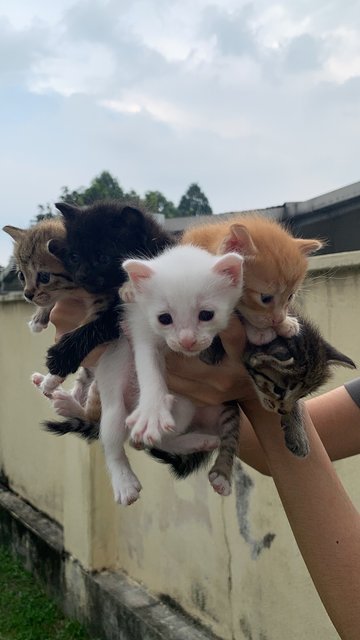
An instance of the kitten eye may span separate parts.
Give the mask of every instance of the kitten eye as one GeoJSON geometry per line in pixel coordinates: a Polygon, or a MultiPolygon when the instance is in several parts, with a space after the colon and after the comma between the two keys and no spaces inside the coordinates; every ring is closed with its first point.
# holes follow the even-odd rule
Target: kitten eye
{"type": "Polygon", "coordinates": [[[215,314],[214,315],[214,311],[206,310],[202,310],[199,312],[198,319],[201,321],[207,322],[213,319],[215,314]]]}
{"type": "Polygon", "coordinates": [[[20,270],[17,275],[20,282],[25,282],[25,278],[23,273],[20,270]]]}
{"type": "Polygon", "coordinates": [[[168,313],[163,313],[158,316],[158,321],[163,325],[169,325],[173,323],[172,316],[168,313]]]}
{"type": "Polygon", "coordinates": [[[273,390],[273,392],[277,395],[282,396],[283,392],[283,390],[280,386],[276,385],[274,385],[273,390]]]}
{"type": "Polygon", "coordinates": [[[272,302],[274,297],[273,295],[267,294],[260,294],[261,298],[261,302],[264,304],[268,304],[272,302]]]}
{"type": "Polygon", "coordinates": [[[76,252],[75,254],[74,252],[69,254],[69,261],[73,264],[78,264],[80,261],[80,257],[76,252]]]}
{"type": "Polygon", "coordinates": [[[49,283],[50,279],[50,273],[46,272],[39,272],[37,278],[37,282],[43,284],[45,284],[49,283]]]}

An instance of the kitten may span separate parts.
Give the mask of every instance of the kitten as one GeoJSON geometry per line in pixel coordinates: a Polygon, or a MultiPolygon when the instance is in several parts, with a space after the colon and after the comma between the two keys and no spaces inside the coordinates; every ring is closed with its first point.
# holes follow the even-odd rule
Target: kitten
{"type": "Polygon", "coordinates": [[[66,238],[54,238],[48,242],[48,249],[51,255],[60,260],[76,285],[93,294],[93,312],[88,322],[72,332],[65,335],[48,350],[46,363],[50,374],[45,377],[41,384],[42,391],[46,394],[51,394],[67,375],[75,372],[89,352],[99,344],[113,341],[119,337],[119,303],[118,288],[126,279],[125,271],[121,267],[121,263],[126,257],[141,256],[153,256],[175,243],[172,239],[152,217],[139,209],[126,204],[114,201],[101,201],[86,207],[78,207],[64,203],[57,203],[57,207],[62,214],[66,232],[66,238]]]}
{"type": "MultiPolygon", "coordinates": [[[[40,332],[47,328],[51,311],[57,301],[67,298],[72,299],[79,296],[88,301],[89,306],[88,313],[92,312],[94,304],[90,300],[85,292],[77,287],[59,259],[49,253],[47,247],[50,240],[62,241],[67,237],[64,225],[61,219],[50,219],[41,221],[28,229],[21,229],[7,225],[2,229],[11,236],[14,241],[14,255],[19,278],[24,287],[24,296],[26,300],[36,305],[38,309],[31,318],[29,325],[32,332],[40,332]]],[[[78,411],[84,412],[83,406],[87,403],[87,412],[99,419],[99,409],[94,386],[87,401],[89,389],[93,378],[91,370],[81,368],[71,392],[67,394],[69,406],[78,407],[78,411]]],[[[54,396],[54,405],[60,414],[64,416],[64,400],[60,392],[54,396]]],[[[44,377],[34,373],[33,381],[40,385],[44,377]]]]}
{"type": "MultiPolygon", "coordinates": [[[[287,448],[301,458],[307,455],[309,448],[307,436],[302,420],[300,400],[318,389],[330,379],[332,365],[341,365],[352,369],[356,367],[353,361],[329,344],[321,335],[317,327],[311,322],[298,314],[300,329],[299,333],[289,338],[279,336],[269,344],[255,345],[248,342],[243,357],[244,363],[252,380],[260,401],[266,410],[280,413],[287,448]]],[[[155,449],[151,453],[163,462],[169,464],[173,473],[179,478],[184,478],[209,462],[211,454],[204,452],[188,455],[177,455],[168,450],[166,451],[155,449]]],[[[219,362],[225,353],[218,338],[212,349],[213,362],[219,362]]]]}
{"type": "MultiPolygon", "coordinates": [[[[169,395],[163,375],[165,350],[169,348],[188,356],[195,356],[210,345],[215,335],[226,326],[242,290],[242,258],[237,254],[227,254],[218,258],[194,246],[170,248],[158,257],[149,260],[129,259],[122,266],[129,275],[133,289],[134,302],[126,305],[125,325],[134,349],[134,357],[125,335],[110,345],[98,363],[95,374],[101,397],[102,410],[100,435],[112,481],[115,499],[122,504],[130,504],[138,498],[141,486],[130,466],[124,450],[126,435],[125,423],[131,430],[131,438],[135,446],[152,445],[161,441],[161,445],[177,447],[212,449],[220,445],[219,454],[210,475],[210,481],[217,492],[227,495],[230,491],[231,470],[238,439],[238,417],[229,420],[227,407],[218,407],[196,410],[192,402],[182,397],[169,395]],[[202,421],[222,431],[221,442],[218,435],[184,434],[195,416],[197,427],[202,421]],[[139,399],[136,407],[136,390],[139,385],[139,399]]],[[[64,433],[67,429],[55,428],[53,422],[47,425],[53,432],[64,433]]]]}
{"type": "Polygon", "coordinates": [[[60,299],[69,295],[77,288],[70,276],[59,259],[47,252],[47,242],[53,238],[61,240],[65,237],[65,229],[61,220],[55,219],[42,221],[28,229],[22,229],[8,225],[2,229],[14,239],[14,256],[19,279],[24,288],[24,297],[27,302],[31,302],[38,307],[30,321],[29,326],[32,332],[40,332],[48,326],[50,312],[56,302],[60,299]]]}
{"type": "Polygon", "coordinates": [[[289,307],[304,279],[306,272],[308,255],[320,249],[324,245],[317,239],[296,239],[277,222],[260,215],[248,214],[234,217],[230,219],[190,228],[183,234],[181,242],[185,244],[195,244],[215,254],[220,254],[230,251],[237,251],[245,257],[244,270],[244,287],[243,294],[237,306],[245,326],[248,339],[252,343],[260,345],[272,341],[277,335],[290,337],[299,332],[299,326],[296,318],[288,314],[289,307]]]}
{"type": "Polygon", "coordinates": [[[123,263],[133,287],[135,303],[127,306],[127,325],[133,345],[136,370],[140,390],[139,405],[127,420],[127,425],[132,427],[131,437],[135,441],[140,440],[150,445],[160,440],[163,432],[175,427],[170,410],[174,400],[168,393],[164,378],[164,346],[187,356],[195,356],[209,347],[216,334],[227,326],[230,315],[242,292],[242,258],[236,254],[226,254],[223,259],[215,258],[207,252],[191,246],[175,248],[152,261],[128,260],[123,263]]]}
{"type": "Polygon", "coordinates": [[[354,362],[323,339],[318,329],[314,324],[298,315],[300,326],[300,331],[297,335],[287,339],[279,336],[267,346],[256,346],[249,343],[244,353],[244,363],[251,378],[260,401],[265,409],[278,413],[282,416],[281,421],[287,448],[299,457],[307,455],[309,448],[306,432],[303,425],[299,400],[315,391],[330,379],[332,365],[341,365],[352,369],[356,368],[354,362]]]}

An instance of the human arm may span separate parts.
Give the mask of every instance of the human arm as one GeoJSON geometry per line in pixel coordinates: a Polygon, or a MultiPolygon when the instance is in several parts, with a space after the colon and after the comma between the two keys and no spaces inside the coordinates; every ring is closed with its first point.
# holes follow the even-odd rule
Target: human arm
{"type": "MultiPolygon", "coordinates": [[[[340,481],[325,449],[304,403],[304,420],[310,444],[310,454],[305,458],[296,458],[285,447],[280,422],[280,417],[266,411],[255,398],[245,402],[244,409],[258,439],[298,545],[318,593],[335,627],[343,640],[358,640],[360,631],[360,610],[358,603],[360,592],[360,517],[340,481]]],[[[322,408],[321,403],[316,409],[314,415],[319,414],[322,422],[322,408]]],[[[347,408],[347,397],[340,398],[347,408]]],[[[347,392],[343,389],[341,396],[347,392]]]]}
{"type": "MultiPolygon", "coordinates": [[[[241,361],[245,342],[245,333],[241,325],[235,317],[231,322],[227,330],[220,335],[227,354],[221,364],[211,367],[198,360],[182,358],[172,354],[168,360],[168,384],[173,391],[187,396],[199,404],[216,404],[236,398],[243,402],[256,396],[250,379],[241,361]]],[[[312,419],[331,460],[341,459],[360,453],[360,410],[344,387],[339,388],[306,401],[312,419]]],[[[249,421],[244,416],[241,426],[238,454],[242,460],[263,474],[269,475],[270,473],[263,451],[249,421]]]]}

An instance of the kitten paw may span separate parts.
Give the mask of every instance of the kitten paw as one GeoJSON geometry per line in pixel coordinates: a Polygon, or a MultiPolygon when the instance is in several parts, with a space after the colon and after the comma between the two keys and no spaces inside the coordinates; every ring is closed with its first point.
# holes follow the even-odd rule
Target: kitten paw
{"type": "Polygon", "coordinates": [[[272,328],[262,329],[258,329],[250,325],[246,325],[246,332],[248,340],[253,344],[259,346],[270,343],[275,339],[277,334],[272,328]]]}
{"type": "Polygon", "coordinates": [[[45,376],[43,374],[36,372],[34,372],[31,377],[31,380],[36,387],[40,387],[40,386],[43,381],[45,376]]]}
{"type": "Polygon", "coordinates": [[[285,431],[285,442],[286,446],[291,453],[298,457],[306,457],[308,454],[310,449],[308,440],[306,436],[288,437],[285,431]]]}
{"type": "Polygon", "coordinates": [[[300,330],[300,325],[298,321],[295,317],[287,317],[284,322],[280,324],[277,328],[277,334],[282,337],[289,338],[293,336],[298,334],[300,330]]]}
{"type": "Polygon", "coordinates": [[[32,333],[39,333],[45,329],[47,328],[48,324],[44,324],[40,322],[35,319],[31,319],[28,323],[29,328],[32,333]]]}
{"type": "Polygon", "coordinates": [[[129,469],[125,471],[112,472],[112,485],[114,494],[114,498],[117,503],[124,506],[128,506],[134,503],[139,498],[142,487],[141,484],[135,474],[129,469]]]}
{"type": "Polygon", "coordinates": [[[131,413],[126,420],[126,427],[131,429],[131,438],[136,448],[139,443],[143,443],[147,446],[151,447],[160,442],[161,438],[164,434],[175,430],[175,423],[171,411],[174,398],[171,394],[166,394],[162,402],[157,405],[145,406],[140,406],[131,413]]]}
{"type": "Polygon", "coordinates": [[[209,480],[215,492],[223,496],[227,496],[231,494],[231,484],[229,480],[223,475],[214,469],[209,472],[209,480]]]}
{"type": "Polygon", "coordinates": [[[52,392],[62,383],[64,379],[58,376],[48,374],[45,376],[39,373],[35,372],[31,377],[32,381],[37,388],[46,396],[50,398],[52,397],[52,392]]]}
{"type": "Polygon", "coordinates": [[[84,410],[82,406],[76,400],[71,394],[64,390],[58,388],[53,392],[52,397],[52,402],[55,412],[59,415],[63,417],[74,417],[83,418],[84,414],[84,410]]]}
{"type": "Polygon", "coordinates": [[[123,302],[130,303],[134,302],[135,300],[134,290],[131,282],[127,280],[120,288],[118,292],[120,297],[121,298],[123,302]]]}
{"type": "Polygon", "coordinates": [[[49,371],[53,375],[60,376],[61,374],[64,378],[71,373],[75,373],[79,367],[84,357],[80,358],[78,350],[76,347],[78,343],[81,347],[81,341],[76,342],[72,334],[66,334],[58,342],[50,347],[47,352],[46,365],[49,371]]]}

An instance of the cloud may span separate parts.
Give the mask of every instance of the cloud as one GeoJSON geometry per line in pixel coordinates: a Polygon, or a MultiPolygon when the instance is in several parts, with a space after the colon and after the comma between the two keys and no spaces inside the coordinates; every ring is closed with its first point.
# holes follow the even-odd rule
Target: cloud
{"type": "Polygon", "coordinates": [[[292,39],[286,48],[284,63],[286,69],[291,73],[295,73],[311,71],[320,67],[324,56],[323,47],[321,41],[307,33],[305,33],[292,39]]]}
{"type": "Polygon", "coordinates": [[[222,55],[229,56],[245,56],[257,57],[258,50],[258,46],[251,27],[251,19],[254,15],[254,6],[249,2],[240,9],[233,12],[224,10],[219,6],[210,5],[204,9],[200,33],[208,37],[215,36],[217,48],[222,55]]]}
{"type": "Polygon", "coordinates": [[[0,16],[0,82],[3,84],[7,83],[14,84],[25,80],[28,73],[33,63],[48,52],[47,45],[46,30],[39,25],[37,25],[19,30],[14,28],[7,17],[0,16]]]}
{"type": "Polygon", "coordinates": [[[176,203],[191,182],[198,181],[216,211],[265,206],[310,197],[358,179],[356,150],[360,141],[358,110],[360,94],[360,7],[357,2],[294,0],[287,2],[217,0],[60,0],[56,3],[34,0],[30,3],[14,0],[0,14],[0,81],[2,154],[0,168],[3,181],[2,198],[5,223],[26,224],[37,213],[36,204],[56,200],[63,185],[75,188],[86,184],[104,168],[116,175],[125,190],[133,188],[139,192],[157,188],[176,203]]]}

